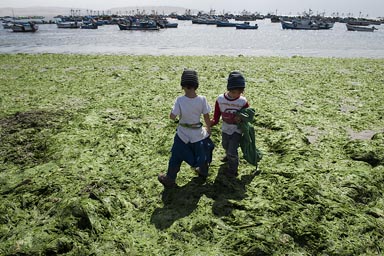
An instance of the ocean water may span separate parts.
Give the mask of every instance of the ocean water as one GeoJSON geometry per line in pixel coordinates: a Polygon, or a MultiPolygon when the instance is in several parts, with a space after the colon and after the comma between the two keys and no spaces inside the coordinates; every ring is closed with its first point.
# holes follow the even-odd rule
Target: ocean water
{"type": "Polygon", "coordinates": [[[0,53],[65,53],[88,54],[153,55],[184,55],[188,56],[211,55],[222,55],[235,56],[239,55],[252,56],[281,56],[286,57],[297,56],[353,58],[357,57],[372,58],[384,58],[384,25],[374,25],[379,29],[374,32],[359,32],[347,31],[345,24],[336,22],[332,30],[282,30],[280,23],[271,23],[269,19],[250,22],[259,24],[259,30],[237,30],[233,27],[218,27],[211,25],[198,25],[188,21],[171,20],[180,24],[177,28],[164,29],[157,31],[120,31],[117,25],[108,25],[102,26],[95,30],[81,29],[58,29],[55,24],[47,24],[39,25],[39,31],[35,33],[16,33],[0,28],[0,53]]]}

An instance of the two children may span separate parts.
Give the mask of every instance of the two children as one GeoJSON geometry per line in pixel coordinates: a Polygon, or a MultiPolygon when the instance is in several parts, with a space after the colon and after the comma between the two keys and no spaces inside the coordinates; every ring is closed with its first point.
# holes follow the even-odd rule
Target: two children
{"type": "Polygon", "coordinates": [[[181,86],[184,91],[184,95],[177,98],[169,117],[174,120],[179,116],[179,122],[171,151],[171,157],[168,164],[168,169],[166,174],[158,174],[158,180],[166,187],[176,187],[176,178],[182,162],[184,161],[194,168],[199,176],[204,177],[208,176],[208,169],[212,159],[212,152],[214,148],[214,144],[210,138],[210,127],[216,125],[222,116],[223,123],[222,126],[222,145],[225,151],[226,155],[223,160],[228,162],[227,176],[235,178],[238,174],[238,167],[239,163],[238,150],[242,133],[238,125],[241,120],[236,114],[239,110],[250,107],[246,99],[242,94],[245,88],[245,80],[243,76],[240,72],[234,71],[229,74],[227,85],[227,92],[219,96],[216,100],[213,119],[211,121],[209,114],[211,109],[205,96],[197,95],[196,91],[199,85],[197,72],[193,70],[184,70],[181,79],[181,86]],[[199,121],[202,114],[206,127],[199,121]]]}

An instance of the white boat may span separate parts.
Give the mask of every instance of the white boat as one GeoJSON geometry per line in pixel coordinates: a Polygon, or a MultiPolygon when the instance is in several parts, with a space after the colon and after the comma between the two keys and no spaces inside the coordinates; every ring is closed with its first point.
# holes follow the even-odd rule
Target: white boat
{"type": "Polygon", "coordinates": [[[57,22],[57,27],[60,28],[80,28],[82,24],[82,22],[72,21],[67,21],[63,22],[57,22]]]}
{"type": "Polygon", "coordinates": [[[11,27],[12,31],[15,32],[36,32],[38,30],[38,26],[32,22],[26,22],[28,23],[17,24],[13,24],[11,27]]]}
{"type": "Polygon", "coordinates": [[[357,31],[370,32],[374,32],[372,31],[376,30],[378,29],[373,26],[372,27],[364,26],[360,26],[352,25],[347,23],[346,26],[348,31],[357,31]]]}
{"type": "Polygon", "coordinates": [[[315,21],[308,19],[295,19],[291,21],[282,20],[280,21],[283,29],[288,29],[307,30],[316,30],[320,29],[320,26],[315,21]]]}

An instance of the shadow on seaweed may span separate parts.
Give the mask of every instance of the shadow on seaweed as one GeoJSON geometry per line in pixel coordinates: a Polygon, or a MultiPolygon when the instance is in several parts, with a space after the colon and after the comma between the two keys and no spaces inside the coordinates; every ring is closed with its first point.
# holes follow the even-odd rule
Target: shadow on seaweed
{"type": "Polygon", "coordinates": [[[194,177],[190,182],[185,185],[181,187],[168,189],[164,189],[162,195],[162,199],[164,206],[163,208],[157,208],[152,215],[151,219],[151,223],[155,225],[159,229],[164,229],[168,228],[177,220],[187,216],[191,214],[197,207],[197,205],[201,197],[205,193],[206,185],[204,185],[205,179],[194,177]]]}
{"type": "Polygon", "coordinates": [[[209,190],[209,194],[206,195],[214,200],[212,208],[213,213],[217,216],[228,216],[232,213],[233,209],[243,209],[242,205],[230,201],[232,200],[239,201],[246,197],[246,186],[251,183],[254,177],[260,173],[256,170],[251,174],[243,175],[240,179],[236,178],[230,178],[225,175],[225,163],[219,169],[218,173],[214,182],[209,190]]]}
{"type": "Polygon", "coordinates": [[[233,209],[244,209],[241,205],[231,202],[231,200],[240,201],[246,197],[246,185],[250,184],[254,177],[260,173],[256,171],[251,174],[241,176],[241,179],[225,177],[225,167],[223,164],[219,169],[219,171],[213,184],[204,184],[205,180],[198,177],[193,178],[190,182],[183,186],[178,188],[168,189],[164,189],[162,194],[163,208],[157,208],[152,215],[151,219],[151,223],[161,230],[169,228],[175,221],[191,214],[195,210],[200,199],[204,195],[214,200],[212,208],[213,213],[217,216],[229,216],[232,212],[233,209]]]}

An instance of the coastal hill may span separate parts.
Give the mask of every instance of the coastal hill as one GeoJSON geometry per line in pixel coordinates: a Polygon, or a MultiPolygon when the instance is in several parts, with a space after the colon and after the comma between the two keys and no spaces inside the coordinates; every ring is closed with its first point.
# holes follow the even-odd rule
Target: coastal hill
{"type": "MultiPolygon", "coordinates": [[[[125,14],[136,13],[137,11],[144,12],[151,15],[154,11],[158,14],[169,14],[171,13],[184,14],[187,9],[182,7],[164,6],[136,6],[116,8],[112,8],[104,10],[99,10],[77,8],[55,7],[45,7],[33,6],[35,7],[19,8],[0,8],[0,17],[11,16],[43,16],[49,18],[59,15],[71,15],[71,10],[75,10],[81,15],[86,15],[91,13],[91,11],[96,14],[125,14]]],[[[199,10],[191,10],[192,13],[197,13],[199,10]]]]}

